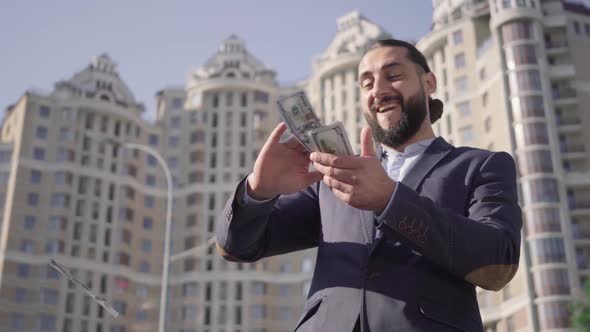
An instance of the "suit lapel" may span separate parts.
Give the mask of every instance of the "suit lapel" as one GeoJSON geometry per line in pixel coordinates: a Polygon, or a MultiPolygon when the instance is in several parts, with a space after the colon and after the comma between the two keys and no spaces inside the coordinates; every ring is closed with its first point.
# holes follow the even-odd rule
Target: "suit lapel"
{"type": "MultiPolygon", "coordinates": [[[[442,137],[437,137],[432,143],[413,165],[409,171],[401,181],[403,183],[416,191],[425,177],[446,155],[451,152],[454,147],[445,141],[442,137]]],[[[377,236],[371,236],[371,245],[369,249],[369,255],[373,255],[372,254],[383,238],[382,232],[378,232],[377,236]]],[[[374,212],[369,212],[372,216],[371,223],[375,217],[374,212]]],[[[372,229],[375,229],[374,224],[371,224],[372,229]]]]}
{"type": "Polygon", "coordinates": [[[453,146],[445,141],[442,137],[437,137],[420,157],[418,158],[409,171],[401,181],[401,182],[416,191],[427,174],[453,149],[453,146]]]}

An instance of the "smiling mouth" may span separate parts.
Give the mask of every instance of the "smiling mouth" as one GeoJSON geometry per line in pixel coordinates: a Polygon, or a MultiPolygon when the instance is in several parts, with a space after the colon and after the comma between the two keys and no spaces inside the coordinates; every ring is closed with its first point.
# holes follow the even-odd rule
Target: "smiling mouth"
{"type": "Polygon", "coordinates": [[[392,101],[384,103],[375,108],[376,113],[384,113],[395,110],[400,104],[399,101],[395,100],[396,101],[392,101]]]}

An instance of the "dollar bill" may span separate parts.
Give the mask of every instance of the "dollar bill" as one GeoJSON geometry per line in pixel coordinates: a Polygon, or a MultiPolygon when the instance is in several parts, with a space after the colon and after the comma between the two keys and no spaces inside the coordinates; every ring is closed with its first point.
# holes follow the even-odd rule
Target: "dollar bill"
{"type": "Polygon", "coordinates": [[[92,290],[79,280],[72,275],[69,271],[52,259],[50,265],[51,266],[71,281],[80,286],[90,298],[92,298],[96,303],[102,307],[115,318],[119,317],[119,312],[112,307],[104,298],[95,294],[92,290]]]}
{"type": "Polygon", "coordinates": [[[310,130],[309,135],[312,141],[317,148],[318,151],[338,155],[354,155],[353,150],[349,141],[348,136],[342,122],[338,121],[333,124],[310,130]]]}
{"type": "Polygon", "coordinates": [[[320,120],[315,113],[304,91],[299,91],[299,92],[278,100],[279,111],[285,123],[291,132],[307,150],[311,152],[315,150],[315,147],[308,134],[310,130],[321,127],[321,123],[320,120]]]}

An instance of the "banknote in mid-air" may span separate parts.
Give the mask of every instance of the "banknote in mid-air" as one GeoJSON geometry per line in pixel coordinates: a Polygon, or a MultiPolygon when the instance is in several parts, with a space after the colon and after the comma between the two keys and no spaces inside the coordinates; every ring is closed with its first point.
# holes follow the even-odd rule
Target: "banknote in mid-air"
{"type": "Polygon", "coordinates": [[[80,286],[86,293],[89,297],[93,299],[96,303],[102,307],[108,312],[115,318],[119,316],[119,312],[112,307],[104,298],[95,294],[92,290],[79,280],[72,275],[66,268],[59,264],[54,260],[52,258],[50,265],[51,266],[71,281],[80,286]]]}

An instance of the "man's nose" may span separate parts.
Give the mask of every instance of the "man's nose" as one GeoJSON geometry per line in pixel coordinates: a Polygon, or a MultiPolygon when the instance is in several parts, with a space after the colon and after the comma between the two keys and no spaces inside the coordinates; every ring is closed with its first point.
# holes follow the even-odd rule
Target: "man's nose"
{"type": "Polygon", "coordinates": [[[382,99],[385,95],[389,94],[390,92],[391,87],[387,81],[382,79],[379,79],[374,82],[372,94],[374,98],[378,100],[382,99]]]}

